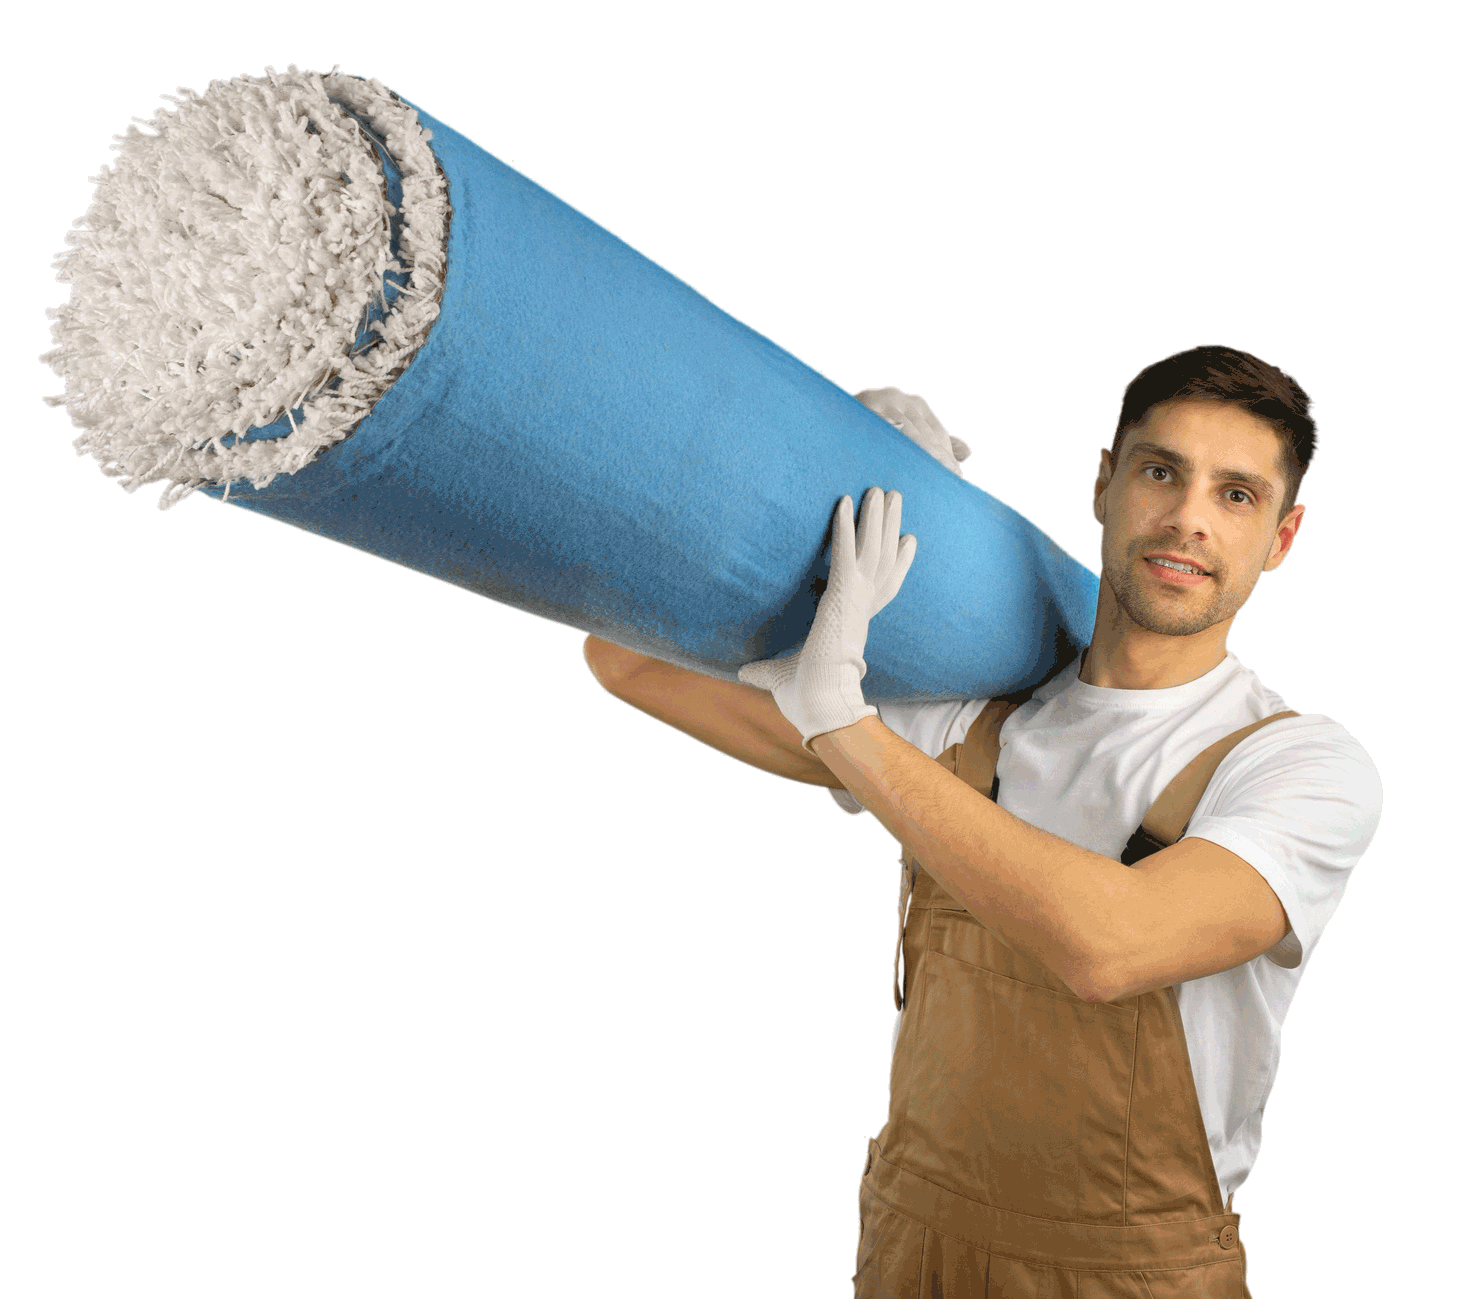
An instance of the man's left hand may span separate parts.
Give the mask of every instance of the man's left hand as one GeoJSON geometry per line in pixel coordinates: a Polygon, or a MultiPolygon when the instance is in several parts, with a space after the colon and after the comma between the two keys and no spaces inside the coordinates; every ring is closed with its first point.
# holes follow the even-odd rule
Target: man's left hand
{"type": "Polygon", "coordinates": [[[895,597],[913,560],[917,543],[913,535],[899,536],[903,500],[899,493],[870,488],[863,497],[856,534],[851,497],[841,498],[834,512],[830,576],[807,639],[797,654],[785,659],[762,660],[742,666],[738,680],[771,692],[781,712],[800,731],[806,748],[814,737],[878,714],[863,698],[861,683],[867,669],[863,657],[870,619],[895,597]]]}
{"type": "Polygon", "coordinates": [[[854,396],[856,400],[890,424],[952,472],[962,476],[959,463],[970,456],[970,447],[962,440],[950,435],[922,397],[905,393],[896,388],[863,390],[854,396]]]}

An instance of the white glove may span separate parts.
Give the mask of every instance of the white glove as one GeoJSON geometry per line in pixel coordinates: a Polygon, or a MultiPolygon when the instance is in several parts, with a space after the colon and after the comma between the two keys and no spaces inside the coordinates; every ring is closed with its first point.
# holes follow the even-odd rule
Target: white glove
{"type": "Polygon", "coordinates": [[[870,488],[863,497],[856,534],[851,497],[843,496],[834,511],[830,576],[818,605],[809,635],[797,654],[785,659],[763,660],[745,665],[737,672],[739,681],[771,691],[781,712],[801,733],[805,748],[818,735],[842,728],[878,711],[863,700],[861,681],[867,669],[863,657],[870,619],[896,595],[913,560],[917,542],[913,536],[898,536],[903,502],[899,493],[870,488]]]}
{"type": "MultiPolygon", "coordinates": [[[[970,447],[962,440],[954,437],[948,433],[923,398],[903,392],[896,388],[863,390],[855,396],[857,401],[898,429],[948,469],[962,476],[959,463],[970,456],[970,447]]],[[[843,788],[830,788],[829,793],[841,809],[856,815],[864,810],[853,794],[843,788]]]]}
{"type": "Polygon", "coordinates": [[[969,445],[948,433],[923,398],[905,393],[895,387],[861,391],[854,398],[899,430],[952,472],[961,473],[958,463],[970,455],[969,445]]]}

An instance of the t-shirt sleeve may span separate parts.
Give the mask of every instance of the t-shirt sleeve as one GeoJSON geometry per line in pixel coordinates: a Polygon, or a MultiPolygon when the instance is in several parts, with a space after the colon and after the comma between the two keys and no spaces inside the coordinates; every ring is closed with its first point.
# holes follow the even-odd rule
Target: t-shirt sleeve
{"type": "Polygon", "coordinates": [[[895,734],[931,757],[937,757],[952,745],[963,741],[965,734],[986,703],[986,699],[927,702],[875,704],[880,720],[895,734]]]}
{"type": "Polygon", "coordinates": [[[1199,804],[1184,836],[1211,841],[1243,858],[1266,879],[1284,906],[1291,929],[1266,955],[1282,968],[1296,968],[1311,950],[1338,905],[1351,871],[1376,834],[1383,792],[1377,770],[1362,746],[1338,723],[1315,714],[1273,723],[1242,742],[1221,764],[1199,804]]]}

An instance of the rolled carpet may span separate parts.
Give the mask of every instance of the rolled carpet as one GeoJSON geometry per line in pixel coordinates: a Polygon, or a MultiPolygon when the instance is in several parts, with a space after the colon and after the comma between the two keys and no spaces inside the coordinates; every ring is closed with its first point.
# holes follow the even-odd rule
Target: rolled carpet
{"type": "Polygon", "coordinates": [[[864,693],[873,702],[984,696],[1036,683],[1092,633],[1097,579],[1019,514],[947,470],[844,392],[574,210],[376,81],[291,70],[212,84],[203,96],[184,90],[141,131],[130,126],[57,267],[71,300],[52,312],[55,349],[44,357],[66,381],[62,403],[83,433],[74,444],[129,489],[165,481],[164,509],[197,489],[669,662],[728,680],[746,662],[790,652],[806,637],[828,561],[829,525],[836,500],[875,485],[904,494],[904,531],[919,537],[919,554],[898,596],[871,624],[864,693]]]}

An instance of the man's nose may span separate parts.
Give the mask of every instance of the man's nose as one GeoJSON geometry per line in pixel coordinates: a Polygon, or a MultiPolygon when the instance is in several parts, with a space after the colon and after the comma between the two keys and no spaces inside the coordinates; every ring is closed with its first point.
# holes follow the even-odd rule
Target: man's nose
{"type": "Polygon", "coordinates": [[[1212,502],[1202,486],[1197,484],[1188,487],[1171,500],[1170,508],[1161,519],[1163,526],[1181,536],[1207,537],[1210,531],[1208,517],[1212,502]]]}

